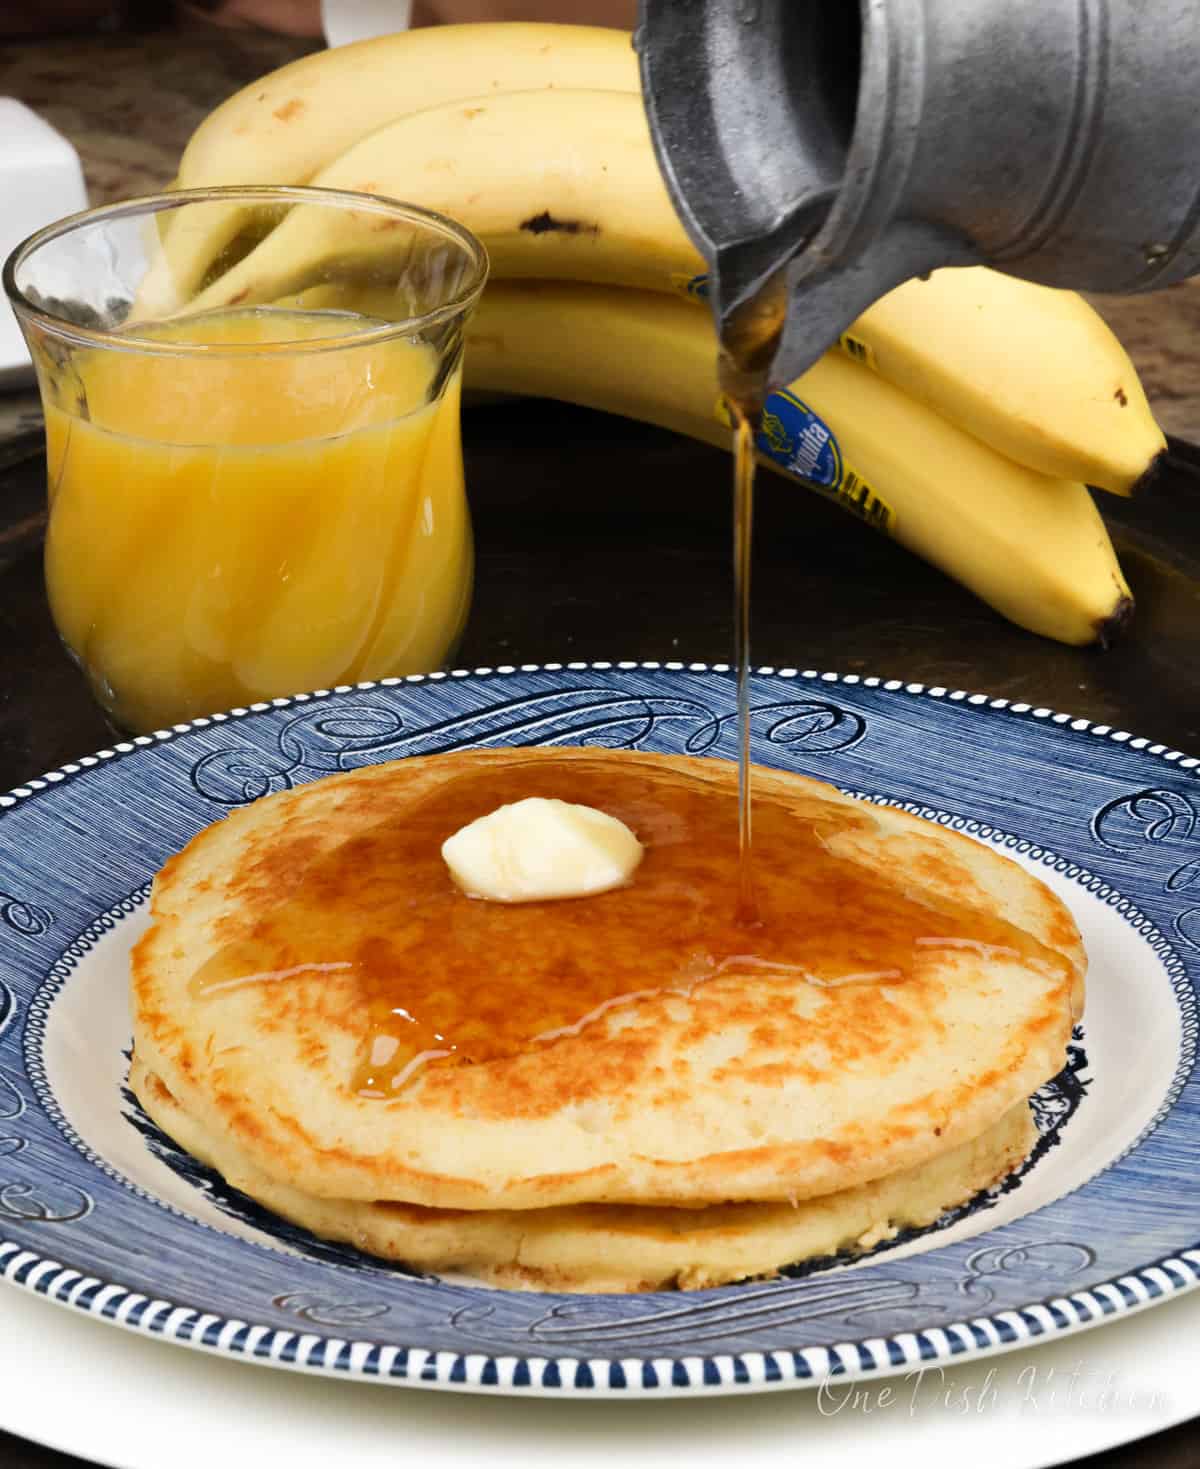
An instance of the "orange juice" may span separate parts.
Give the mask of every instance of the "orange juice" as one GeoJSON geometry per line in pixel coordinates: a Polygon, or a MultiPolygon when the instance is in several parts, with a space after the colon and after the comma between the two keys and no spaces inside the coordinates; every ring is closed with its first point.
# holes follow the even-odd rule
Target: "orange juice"
{"type": "Polygon", "coordinates": [[[288,692],[437,667],[459,636],[469,604],[472,559],[459,430],[460,379],[455,370],[434,402],[427,402],[438,369],[435,348],[391,334],[342,343],[367,322],[341,313],[267,309],[214,314],[152,329],[163,348],[98,349],[75,358],[72,382],[56,381],[46,395],[50,501],[46,554],[47,583],[56,626],[118,724],[138,731],[288,692]],[[203,345],[197,352],[171,350],[179,342],[203,345]]]}

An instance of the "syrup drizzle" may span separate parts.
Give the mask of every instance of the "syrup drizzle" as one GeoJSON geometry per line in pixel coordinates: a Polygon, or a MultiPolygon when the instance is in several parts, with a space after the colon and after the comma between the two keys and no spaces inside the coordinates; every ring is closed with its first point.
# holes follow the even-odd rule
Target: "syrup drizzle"
{"type": "Polygon", "coordinates": [[[736,905],[739,855],[730,838],[738,804],[732,785],[717,789],[699,776],[623,758],[551,752],[533,762],[497,752],[415,803],[403,774],[362,789],[358,807],[344,814],[345,839],[318,857],[286,847],[257,856],[246,882],[277,896],[192,976],[192,993],[207,1004],[243,1004],[245,1026],[293,1034],[319,1050],[329,1036],[350,1033],[358,1055],[348,1087],[366,1099],[396,1098],[417,1076],[572,1043],[588,1027],[628,1009],[634,1026],[679,996],[701,1007],[710,988],[753,980],[757,1023],[770,1026],[775,1005],[789,1012],[798,979],[816,989],[864,993],[921,979],[933,949],[982,946],[1064,968],[1064,961],[1007,922],[952,899],[929,904],[906,893],[900,876],[876,874],[851,857],[841,843],[875,836],[875,814],[816,797],[761,793],[756,802],[758,924],[749,930],[736,905]],[[586,898],[509,905],[469,899],[455,887],[439,854],[442,839],[504,801],[531,795],[573,800],[582,795],[631,826],[647,848],[636,878],[629,886],[586,898]]]}

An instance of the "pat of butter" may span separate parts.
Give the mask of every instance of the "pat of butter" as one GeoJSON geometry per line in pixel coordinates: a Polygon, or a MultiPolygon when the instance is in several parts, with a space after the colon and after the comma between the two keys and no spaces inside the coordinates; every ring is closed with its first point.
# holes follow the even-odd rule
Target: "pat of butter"
{"type": "Polygon", "coordinates": [[[456,884],[470,897],[509,903],[580,897],[604,892],[627,883],[642,859],[644,848],[625,823],[595,808],[554,799],[535,797],[505,805],[465,826],[444,842],[441,853],[456,884]]]}

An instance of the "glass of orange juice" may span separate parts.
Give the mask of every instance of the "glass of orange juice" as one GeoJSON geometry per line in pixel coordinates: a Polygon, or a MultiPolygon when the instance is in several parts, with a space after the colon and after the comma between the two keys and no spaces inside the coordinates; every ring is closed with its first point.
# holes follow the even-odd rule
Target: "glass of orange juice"
{"type": "Polygon", "coordinates": [[[487,277],[486,253],[470,232],[439,215],[365,194],[283,187],[183,191],[139,199],[74,216],[33,235],[8,258],[3,279],[34,359],[45,413],[50,498],[45,560],[49,601],[58,630],[114,724],[138,732],[287,693],[436,668],[455,647],[468,613],[472,581],[472,535],[464,490],[459,413],[463,329],[487,277]]]}

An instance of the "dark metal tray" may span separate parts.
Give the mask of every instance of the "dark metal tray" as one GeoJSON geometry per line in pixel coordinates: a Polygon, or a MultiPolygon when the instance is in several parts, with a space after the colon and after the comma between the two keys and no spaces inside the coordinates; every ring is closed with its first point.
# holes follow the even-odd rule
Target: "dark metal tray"
{"type": "MultiPolygon", "coordinates": [[[[1026,700],[1131,731],[1198,755],[1200,746],[1200,450],[1175,441],[1166,471],[1152,492],[1136,501],[1099,497],[1137,601],[1136,617],[1113,649],[1070,649],[1014,628],[946,577],[803,489],[767,475],[760,477],[753,598],[753,662],[873,674],[1026,700]]],[[[729,660],[731,652],[729,459],[712,449],[618,419],[556,405],[516,400],[468,410],[464,431],[479,562],[473,615],[456,661],[463,666],[597,659],[729,660]]],[[[36,439],[0,451],[0,641],[6,652],[0,688],[0,790],[108,742],[113,736],[55,635],[45,603],[40,552],[44,521],[44,462],[36,439]]]]}

